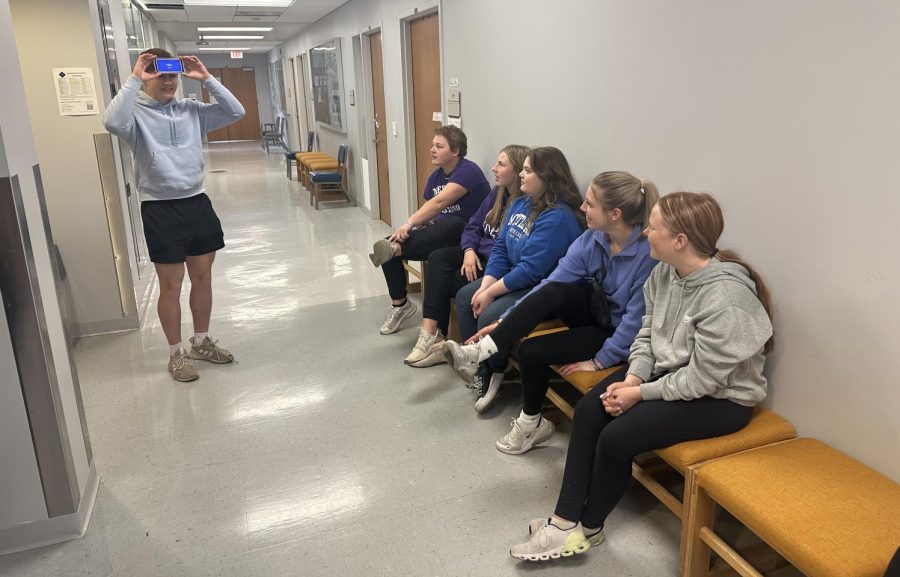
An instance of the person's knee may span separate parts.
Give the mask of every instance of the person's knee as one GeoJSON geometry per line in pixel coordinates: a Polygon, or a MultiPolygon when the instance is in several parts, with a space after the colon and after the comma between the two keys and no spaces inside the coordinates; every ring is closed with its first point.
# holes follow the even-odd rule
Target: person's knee
{"type": "MultiPolygon", "coordinates": [[[[600,455],[605,459],[609,459],[617,461],[630,461],[634,459],[639,451],[634,450],[632,440],[627,427],[607,426],[601,433],[596,444],[600,455]]],[[[615,417],[618,419],[623,417],[615,417]]]]}

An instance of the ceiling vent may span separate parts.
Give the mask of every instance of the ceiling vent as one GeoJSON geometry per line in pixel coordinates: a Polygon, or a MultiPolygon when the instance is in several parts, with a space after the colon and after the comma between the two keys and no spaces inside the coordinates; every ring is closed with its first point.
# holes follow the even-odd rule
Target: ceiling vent
{"type": "Polygon", "coordinates": [[[249,9],[242,10],[240,9],[235,12],[235,16],[244,17],[276,17],[281,15],[285,10],[247,10],[249,9]]]}
{"type": "Polygon", "coordinates": [[[181,4],[157,2],[148,2],[144,4],[148,10],[184,10],[184,6],[181,4]]]}

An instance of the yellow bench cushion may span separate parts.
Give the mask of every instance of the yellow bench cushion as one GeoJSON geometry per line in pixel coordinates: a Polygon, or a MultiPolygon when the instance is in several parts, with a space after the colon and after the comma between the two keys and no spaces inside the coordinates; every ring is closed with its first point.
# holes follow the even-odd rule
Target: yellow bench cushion
{"type": "Polygon", "coordinates": [[[657,454],[681,473],[684,474],[688,466],[712,459],[759,447],[776,442],[794,438],[797,432],[791,423],[774,413],[761,407],[756,407],[747,426],[733,434],[694,441],[690,441],[657,450],[657,454]]]}
{"type": "Polygon", "coordinates": [[[295,158],[299,161],[315,158],[325,157],[329,157],[333,158],[333,156],[329,154],[323,152],[315,151],[310,152],[299,152],[295,154],[295,158]]]}
{"type": "Polygon", "coordinates": [[[303,162],[304,167],[310,171],[335,169],[339,167],[339,164],[337,160],[332,158],[325,158],[313,160],[303,162]]]}
{"type": "Polygon", "coordinates": [[[739,454],[704,465],[697,472],[699,484],[711,497],[808,577],[881,577],[900,542],[900,485],[822,442],[812,439],[799,439],[739,454]]]}

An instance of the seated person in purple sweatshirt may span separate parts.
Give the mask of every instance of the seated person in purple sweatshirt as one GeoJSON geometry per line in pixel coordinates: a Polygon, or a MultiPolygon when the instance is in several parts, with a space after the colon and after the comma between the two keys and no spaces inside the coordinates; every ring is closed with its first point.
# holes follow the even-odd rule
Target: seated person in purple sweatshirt
{"type": "Polygon", "coordinates": [[[642,288],[656,263],[649,253],[649,244],[641,231],[646,227],[651,209],[658,200],[657,188],[651,181],[639,179],[626,172],[604,172],[594,178],[587,190],[582,208],[589,228],[571,247],[550,276],[506,313],[501,320],[480,330],[471,341],[479,342],[461,346],[449,343],[444,347],[452,358],[451,365],[464,378],[471,379],[478,373],[485,390],[481,405],[488,404],[494,399],[502,381],[502,372],[494,369],[496,354],[504,359],[512,346],[541,322],[550,319],[561,319],[570,330],[525,340],[521,345],[518,356],[522,379],[523,407],[510,432],[495,443],[499,451],[521,455],[553,434],[553,423],[541,418],[541,406],[554,365],[563,376],[576,371],[595,371],[624,362],[641,324],[645,310],[642,288]],[[608,306],[608,319],[597,305],[595,286],[601,287],[608,306]]]}
{"type": "Polygon", "coordinates": [[[381,267],[387,283],[391,301],[387,317],[379,332],[384,335],[396,332],[403,322],[415,314],[416,306],[407,299],[406,285],[408,280],[401,260],[426,261],[433,250],[458,246],[464,227],[490,191],[490,186],[478,165],[465,158],[467,151],[467,136],[457,127],[448,125],[436,128],[430,152],[432,165],[437,169],[428,177],[423,193],[425,203],[388,237],[374,243],[373,251],[369,256],[374,266],[381,267]]]}
{"type": "Polygon", "coordinates": [[[441,346],[448,332],[450,301],[459,289],[480,276],[506,216],[507,209],[520,195],[520,185],[519,174],[530,149],[520,145],[508,145],[500,152],[492,170],[495,176],[495,186],[465,227],[459,245],[433,251],[429,257],[425,277],[425,293],[423,297],[423,320],[418,339],[413,349],[403,362],[414,367],[428,367],[445,362],[441,346]]]}
{"type": "MultiPolygon", "coordinates": [[[[584,228],[584,216],[579,209],[582,200],[564,155],[557,148],[541,147],[533,150],[526,160],[520,176],[522,196],[510,206],[506,221],[491,252],[483,277],[460,289],[456,297],[457,318],[462,339],[469,339],[480,329],[495,322],[507,309],[550,274],[571,243],[580,236],[584,228]]],[[[494,360],[496,372],[504,372],[506,363],[506,355],[498,355],[494,360]]],[[[480,413],[484,407],[479,403],[477,409],[480,413]]]]}

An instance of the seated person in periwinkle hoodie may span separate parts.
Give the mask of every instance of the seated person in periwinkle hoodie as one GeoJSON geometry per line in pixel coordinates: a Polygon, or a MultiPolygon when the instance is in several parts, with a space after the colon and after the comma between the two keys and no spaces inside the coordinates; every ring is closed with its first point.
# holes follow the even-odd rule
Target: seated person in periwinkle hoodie
{"type": "MultiPolygon", "coordinates": [[[[468,340],[480,329],[495,322],[507,309],[549,275],[570,245],[584,231],[584,217],[579,208],[582,201],[567,161],[562,152],[553,147],[534,148],[526,159],[521,174],[521,196],[509,208],[507,218],[493,247],[482,278],[476,280],[459,290],[456,296],[457,319],[462,339],[468,340]]],[[[506,367],[506,356],[493,358],[495,372],[503,372],[506,367]]]]}
{"type": "Polygon", "coordinates": [[[521,343],[518,354],[522,385],[523,407],[510,432],[495,443],[498,450],[511,454],[521,454],[549,438],[553,432],[552,422],[541,418],[541,408],[555,367],[563,376],[578,371],[596,371],[625,362],[644,315],[643,285],[657,261],[650,257],[649,243],[643,233],[651,210],[659,198],[655,184],[619,170],[598,174],[587,189],[582,207],[589,229],[574,242],[549,277],[502,315],[499,321],[480,330],[471,341],[481,341],[454,349],[453,357],[464,362],[456,367],[459,372],[474,373],[477,395],[476,410],[482,412],[496,396],[504,374],[492,372],[493,356],[476,365],[479,347],[496,349],[499,356],[505,358],[512,346],[546,319],[560,319],[570,330],[531,338],[521,343]],[[598,281],[608,306],[608,315],[598,315],[595,296],[598,281]]]}
{"type": "Polygon", "coordinates": [[[177,381],[192,381],[200,378],[191,360],[197,359],[220,364],[233,362],[234,356],[208,336],[212,302],[211,269],[217,251],[225,246],[220,222],[205,191],[202,143],[205,134],[241,119],[246,114],[241,104],[206,68],[196,56],[180,56],[185,77],[200,81],[217,101],[214,105],[187,99],[175,99],[180,75],[156,72],[156,58],[172,58],[171,54],[159,48],[152,48],[140,54],[133,70],[104,113],[103,122],[107,130],[125,140],[133,151],[136,188],[140,196],[142,220],[150,259],[154,264],[159,281],[158,315],[170,348],[169,371],[177,381]],[[185,269],[191,281],[190,306],[194,321],[194,334],[187,351],[182,340],[180,298],[185,269]]]}

